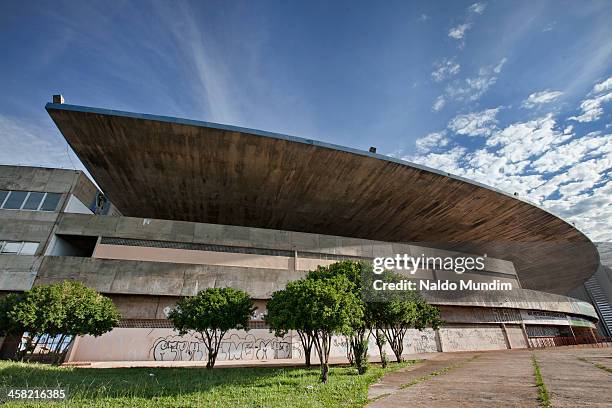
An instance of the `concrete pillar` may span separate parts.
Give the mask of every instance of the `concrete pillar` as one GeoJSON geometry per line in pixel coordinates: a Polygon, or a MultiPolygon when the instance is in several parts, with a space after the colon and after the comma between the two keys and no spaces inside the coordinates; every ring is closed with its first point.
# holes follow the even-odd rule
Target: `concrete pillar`
{"type": "Polygon", "coordinates": [[[576,345],[578,344],[577,339],[575,335],[575,333],[570,323],[569,327],[574,341],[575,346],[576,345]]]}
{"type": "Polygon", "coordinates": [[[596,336],[594,331],[593,328],[590,328],[590,331],[592,335],[593,339],[596,345],[598,343],[597,336],[596,336]]]}
{"type": "Polygon", "coordinates": [[[521,327],[526,343],[527,348],[531,348],[531,346],[529,340],[529,339],[524,322],[521,322],[521,327]]]}
{"type": "Polygon", "coordinates": [[[297,271],[298,269],[298,254],[297,250],[294,250],[294,269],[292,270],[297,271]]]}
{"type": "Polygon", "coordinates": [[[434,331],[435,333],[435,338],[437,349],[439,352],[443,352],[443,347],[442,340],[439,329],[434,331]]]}
{"type": "Polygon", "coordinates": [[[502,321],[501,326],[504,336],[507,348],[512,350],[512,346],[510,341],[505,323],[504,324],[502,321]]]}

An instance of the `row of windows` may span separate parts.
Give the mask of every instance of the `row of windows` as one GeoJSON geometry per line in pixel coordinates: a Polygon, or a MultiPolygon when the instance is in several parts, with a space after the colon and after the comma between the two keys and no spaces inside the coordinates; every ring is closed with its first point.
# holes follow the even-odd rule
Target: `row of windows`
{"type": "Polygon", "coordinates": [[[10,191],[0,190],[0,208],[5,209],[40,211],[47,211],[51,212],[55,211],[61,198],[61,193],[30,192],[28,191],[10,191]]]}
{"type": "Polygon", "coordinates": [[[0,253],[5,254],[28,255],[33,255],[35,254],[39,244],[35,242],[26,242],[4,241],[0,241],[0,253]]]}

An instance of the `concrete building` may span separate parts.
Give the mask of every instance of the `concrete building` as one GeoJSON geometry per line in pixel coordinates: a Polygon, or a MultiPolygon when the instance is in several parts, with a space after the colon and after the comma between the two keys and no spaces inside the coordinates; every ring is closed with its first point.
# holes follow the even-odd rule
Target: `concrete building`
{"type": "MultiPolygon", "coordinates": [[[[0,290],[5,293],[69,279],[78,280],[113,299],[123,315],[121,326],[98,338],[86,336],[73,342],[69,361],[197,360],[205,358],[202,345],[194,337],[176,335],[165,315],[180,297],[193,295],[203,288],[229,286],[249,292],[257,307],[249,332],[232,331],[224,341],[218,360],[266,360],[303,357],[299,341],[293,333],[281,339],[270,334],[262,318],[270,295],[315,267],[344,259],[368,260],[398,254],[450,257],[487,254],[484,270],[470,270],[460,275],[440,269],[419,269],[411,278],[433,281],[507,282],[513,284],[513,291],[473,291],[447,297],[435,291],[422,293],[429,301],[439,306],[446,324],[439,330],[412,331],[406,339],[406,352],[518,348],[540,339],[593,337],[598,317],[592,305],[565,295],[581,285],[599,268],[597,248],[573,226],[532,204],[477,183],[389,157],[298,138],[210,123],[52,103],[45,108],[103,192],[80,171],[0,165],[0,290]]],[[[344,355],[346,346],[341,337],[334,339],[333,355],[344,355]]]]}

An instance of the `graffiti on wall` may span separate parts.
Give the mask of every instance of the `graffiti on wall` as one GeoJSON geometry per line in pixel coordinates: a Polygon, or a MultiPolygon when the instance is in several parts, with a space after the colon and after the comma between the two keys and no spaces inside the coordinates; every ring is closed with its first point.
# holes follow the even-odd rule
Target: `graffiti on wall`
{"type": "MultiPolygon", "coordinates": [[[[219,349],[218,360],[260,360],[294,358],[301,358],[302,351],[298,344],[292,342],[291,335],[284,338],[271,337],[267,338],[260,338],[247,333],[244,337],[233,334],[223,339],[219,349]]],[[[205,361],[207,357],[207,351],[203,342],[194,336],[185,336],[169,335],[171,336],[160,337],[155,340],[151,349],[150,353],[155,361],[205,361]]]]}

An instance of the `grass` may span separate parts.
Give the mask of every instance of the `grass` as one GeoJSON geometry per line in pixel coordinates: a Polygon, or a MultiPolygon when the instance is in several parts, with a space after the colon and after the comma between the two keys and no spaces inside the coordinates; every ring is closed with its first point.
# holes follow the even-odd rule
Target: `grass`
{"type": "Polygon", "coordinates": [[[541,374],[539,365],[534,354],[532,358],[534,368],[534,372],[536,381],[536,385],[538,388],[538,398],[542,407],[547,408],[551,408],[549,395],[541,374]]]}
{"type": "Polygon", "coordinates": [[[600,363],[590,361],[585,358],[581,357],[577,357],[579,360],[592,364],[596,367],[607,372],[612,373],[612,368],[606,366],[600,363]]]}
{"type": "Polygon", "coordinates": [[[0,387],[37,388],[63,388],[68,390],[69,401],[52,403],[48,401],[30,403],[14,402],[6,403],[7,407],[42,406],[106,407],[111,406],[140,407],[186,407],[195,406],[218,407],[326,407],[330,406],[353,407],[363,407],[368,401],[367,397],[368,387],[384,374],[416,363],[412,361],[399,364],[391,364],[385,369],[372,363],[366,374],[359,376],[353,367],[331,367],[328,384],[319,383],[319,368],[219,368],[212,370],[201,368],[131,368],[101,369],[52,366],[30,363],[0,362],[0,387]]]}

